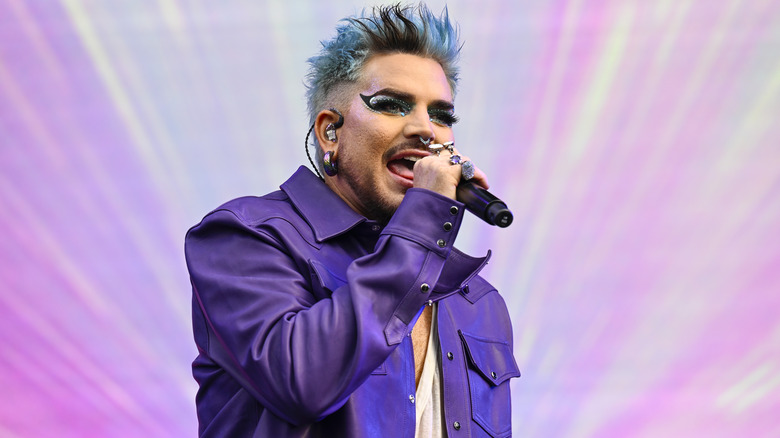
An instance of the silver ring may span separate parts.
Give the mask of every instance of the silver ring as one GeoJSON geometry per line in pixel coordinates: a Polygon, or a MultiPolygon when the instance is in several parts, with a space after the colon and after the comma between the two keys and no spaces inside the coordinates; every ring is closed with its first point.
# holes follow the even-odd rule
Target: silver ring
{"type": "Polygon", "coordinates": [[[438,157],[440,153],[444,148],[444,146],[439,144],[430,144],[432,145],[428,145],[428,149],[432,152],[436,153],[436,154],[438,157]]]}
{"type": "Polygon", "coordinates": [[[475,166],[471,161],[467,160],[461,162],[461,175],[464,180],[469,180],[473,178],[475,174],[475,166]]]}
{"type": "Polygon", "coordinates": [[[450,156],[449,161],[452,165],[462,164],[462,160],[461,156],[457,154],[454,154],[450,156]]]}
{"type": "Polygon", "coordinates": [[[454,154],[454,142],[452,141],[447,142],[443,143],[443,146],[452,154],[454,154]]]}

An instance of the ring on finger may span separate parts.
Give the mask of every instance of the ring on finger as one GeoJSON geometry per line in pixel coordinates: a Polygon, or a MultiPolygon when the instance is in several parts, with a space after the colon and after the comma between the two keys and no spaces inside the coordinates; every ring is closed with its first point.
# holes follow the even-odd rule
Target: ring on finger
{"type": "Polygon", "coordinates": [[[454,165],[461,164],[462,164],[462,159],[460,155],[456,154],[452,154],[449,159],[450,164],[454,165]]]}
{"type": "Polygon", "coordinates": [[[436,153],[437,156],[440,156],[439,155],[444,148],[444,146],[440,144],[430,144],[429,146],[428,144],[428,149],[432,152],[436,153]]]}
{"type": "Polygon", "coordinates": [[[464,180],[469,180],[473,178],[475,174],[475,166],[470,160],[466,160],[461,162],[461,175],[464,180]]]}

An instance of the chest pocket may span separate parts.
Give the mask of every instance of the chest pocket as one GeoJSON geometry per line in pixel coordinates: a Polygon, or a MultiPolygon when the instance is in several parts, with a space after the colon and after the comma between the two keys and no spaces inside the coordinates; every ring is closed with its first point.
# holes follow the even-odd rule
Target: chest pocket
{"type": "Polygon", "coordinates": [[[334,291],[347,283],[345,276],[340,275],[327,267],[322,262],[311,259],[308,261],[311,277],[312,292],[317,300],[329,297],[332,293],[334,291]]]}
{"type": "Polygon", "coordinates": [[[468,362],[468,376],[473,419],[490,437],[511,437],[511,405],[509,385],[509,379],[521,376],[508,342],[484,338],[472,335],[459,331],[468,362]]]}

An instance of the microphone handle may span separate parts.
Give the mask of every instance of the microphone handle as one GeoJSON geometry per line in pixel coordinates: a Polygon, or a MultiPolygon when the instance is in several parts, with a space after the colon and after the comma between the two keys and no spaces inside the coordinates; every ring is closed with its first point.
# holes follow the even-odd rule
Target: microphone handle
{"type": "Polygon", "coordinates": [[[480,186],[472,182],[466,181],[461,181],[457,187],[456,192],[456,196],[457,200],[465,204],[466,208],[475,215],[489,224],[503,228],[507,227],[512,223],[513,215],[504,202],[480,186]]]}

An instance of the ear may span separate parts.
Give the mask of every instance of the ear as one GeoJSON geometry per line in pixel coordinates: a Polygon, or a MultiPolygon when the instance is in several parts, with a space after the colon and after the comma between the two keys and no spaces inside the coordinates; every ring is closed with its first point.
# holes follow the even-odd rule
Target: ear
{"type": "Polygon", "coordinates": [[[324,152],[332,149],[336,154],[338,145],[336,141],[331,141],[328,136],[326,131],[328,126],[332,124],[334,128],[339,128],[343,123],[343,118],[340,113],[333,109],[320,111],[315,118],[314,131],[321,149],[324,152]]]}

